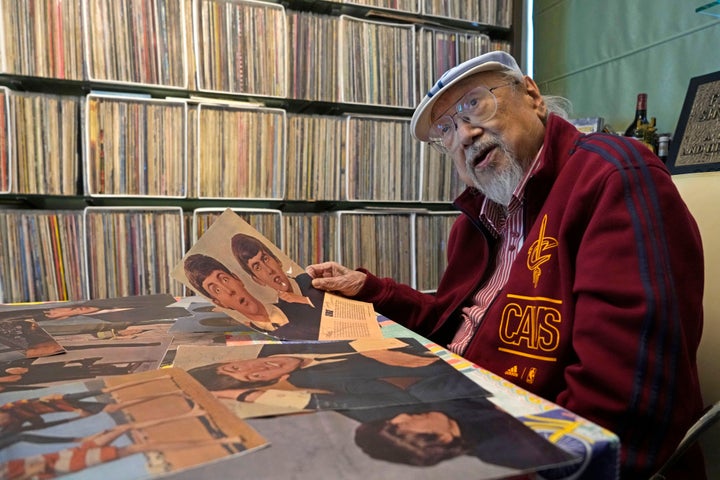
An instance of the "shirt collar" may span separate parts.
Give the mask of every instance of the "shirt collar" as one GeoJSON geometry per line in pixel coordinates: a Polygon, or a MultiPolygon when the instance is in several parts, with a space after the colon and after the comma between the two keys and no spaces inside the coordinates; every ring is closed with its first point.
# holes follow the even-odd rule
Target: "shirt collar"
{"type": "Polygon", "coordinates": [[[527,171],[517,186],[513,193],[511,201],[507,208],[485,197],[479,216],[480,220],[485,224],[496,237],[500,237],[500,232],[508,215],[514,212],[522,206],[523,202],[526,185],[528,181],[540,167],[542,163],[540,160],[543,148],[542,145],[527,171]]]}

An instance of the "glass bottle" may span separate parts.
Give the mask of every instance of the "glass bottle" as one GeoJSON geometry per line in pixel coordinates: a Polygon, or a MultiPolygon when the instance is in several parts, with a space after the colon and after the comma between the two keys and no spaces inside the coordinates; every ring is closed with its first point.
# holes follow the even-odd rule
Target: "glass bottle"
{"type": "Polygon", "coordinates": [[[638,122],[642,125],[649,123],[647,117],[647,93],[639,93],[637,96],[636,109],[634,117],[624,132],[624,136],[631,137],[635,136],[635,132],[638,126],[638,122]]]}

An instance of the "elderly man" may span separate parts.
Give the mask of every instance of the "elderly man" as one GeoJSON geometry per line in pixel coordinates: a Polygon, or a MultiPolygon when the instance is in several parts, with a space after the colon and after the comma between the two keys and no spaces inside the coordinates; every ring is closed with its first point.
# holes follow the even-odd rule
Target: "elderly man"
{"type": "MultiPolygon", "coordinates": [[[[670,454],[702,409],[695,355],[702,331],[703,257],[699,230],[661,161],[645,146],[629,138],[605,134],[583,135],[561,117],[558,98],[543,96],[535,82],[523,74],[513,58],[504,52],[490,52],[452,68],[440,78],[415,111],[411,125],[414,136],[448,154],[468,188],[454,202],[463,213],[453,226],[448,243],[448,266],[435,295],[426,295],[386,278],[379,278],[364,269],[355,270],[330,262],[307,267],[315,287],[374,303],[376,310],[505,378],[617,433],[622,441],[621,472],[624,478],[648,478],[670,454]]],[[[679,478],[703,478],[699,450],[694,450],[678,466],[679,478]]]]}

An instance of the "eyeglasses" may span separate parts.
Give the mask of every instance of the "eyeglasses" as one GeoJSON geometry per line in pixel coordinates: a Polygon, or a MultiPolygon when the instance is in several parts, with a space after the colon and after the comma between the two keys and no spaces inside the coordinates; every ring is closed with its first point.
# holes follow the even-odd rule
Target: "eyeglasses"
{"type": "Polygon", "coordinates": [[[442,153],[447,154],[453,145],[458,130],[458,126],[454,117],[459,115],[459,119],[472,126],[479,126],[493,118],[497,110],[497,98],[493,92],[497,89],[518,83],[517,81],[513,81],[490,88],[480,86],[466,93],[455,106],[456,112],[450,115],[444,115],[432,123],[429,133],[429,143],[442,153]]]}

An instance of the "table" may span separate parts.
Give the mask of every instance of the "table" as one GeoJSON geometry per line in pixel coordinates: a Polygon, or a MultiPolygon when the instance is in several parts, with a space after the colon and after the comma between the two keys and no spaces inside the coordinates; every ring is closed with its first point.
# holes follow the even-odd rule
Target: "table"
{"type": "MultiPolygon", "coordinates": [[[[620,441],[615,434],[525,390],[490,372],[479,367],[400,325],[382,317],[379,319],[384,337],[391,338],[414,338],[458,370],[493,394],[489,399],[498,406],[563,449],[580,455],[583,460],[571,466],[558,468],[530,478],[601,480],[619,478],[620,441]]],[[[291,478],[295,479],[358,478],[352,471],[352,458],[339,444],[333,452],[322,451],[320,455],[337,455],[336,470],[330,469],[325,461],[319,471],[310,459],[319,453],[313,451],[313,435],[318,435],[318,429],[326,429],[322,435],[331,435],[335,412],[317,412],[312,414],[275,418],[268,436],[272,447],[215,464],[209,464],[173,475],[175,480],[193,480],[199,478],[291,478]]],[[[443,468],[441,463],[432,467],[386,467],[374,477],[363,476],[363,480],[367,478],[398,479],[443,478],[443,468]]],[[[267,419],[247,419],[249,423],[263,434],[267,431],[267,419]]],[[[499,478],[503,478],[502,469],[498,469],[499,478]]],[[[250,340],[246,343],[267,343],[250,340]]]]}
{"type": "Polygon", "coordinates": [[[555,478],[568,478],[588,480],[619,478],[620,441],[617,435],[555,404],[533,394],[445,349],[404,327],[387,319],[381,319],[382,333],[388,337],[411,337],[417,339],[433,352],[493,394],[489,399],[501,408],[520,420],[526,425],[567,451],[581,454],[583,458],[582,462],[555,478]]]}

